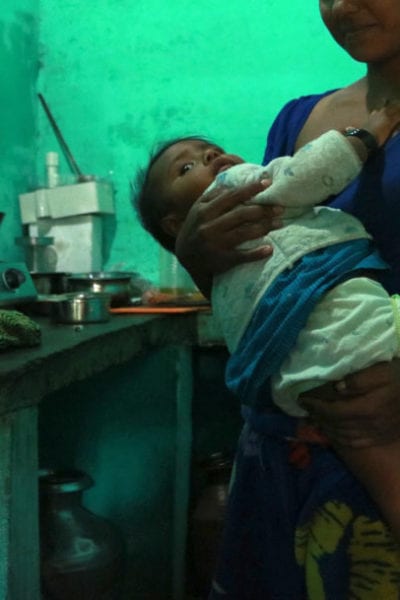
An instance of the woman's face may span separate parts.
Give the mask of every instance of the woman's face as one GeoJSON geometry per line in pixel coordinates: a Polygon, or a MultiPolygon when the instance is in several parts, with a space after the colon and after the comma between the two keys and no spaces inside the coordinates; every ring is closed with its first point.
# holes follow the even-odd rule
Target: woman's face
{"type": "Polygon", "coordinates": [[[370,64],[387,62],[396,59],[400,61],[400,0],[319,0],[321,16],[327,28],[338,44],[342,47],[356,60],[370,64]]]}

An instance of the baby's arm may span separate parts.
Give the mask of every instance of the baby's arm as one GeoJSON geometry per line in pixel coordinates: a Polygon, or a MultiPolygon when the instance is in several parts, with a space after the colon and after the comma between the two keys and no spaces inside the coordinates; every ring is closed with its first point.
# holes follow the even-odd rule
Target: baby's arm
{"type": "Polygon", "coordinates": [[[400,103],[391,103],[378,110],[371,112],[361,130],[355,130],[349,126],[343,134],[335,130],[328,131],[296,152],[295,156],[277,158],[265,167],[264,177],[272,179],[272,185],[254,198],[255,202],[281,205],[296,208],[313,206],[342,191],[358,174],[369,155],[383,145],[400,121],[400,103]]]}
{"type": "Polygon", "coordinates": [[[272,178],[272,185],[257,195],[252,201],[267,204],[279,204],[283,206],[295,208],[310,207],[320,203],[330,196],[338,194],[345,187],[360,173],[363,163],[352,145],[344,135],[334,130],[325,133],[299,150],[294,156],[277,158],[265,167],[264,178],[272,178]]]}

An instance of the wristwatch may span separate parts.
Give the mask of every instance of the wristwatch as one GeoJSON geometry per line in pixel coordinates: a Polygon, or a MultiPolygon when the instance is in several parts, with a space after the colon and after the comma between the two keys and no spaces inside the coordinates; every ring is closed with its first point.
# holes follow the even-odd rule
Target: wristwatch
{"type": "Polygon", "coordinates": [[[364,129],[354,128],[348,128],[344,133],[344,137],[356,137],[360,139],[364,144],[368,154],[368,157],[375,153],[379,148],[379,146],[373,134],[368,131],[364,129]]]}

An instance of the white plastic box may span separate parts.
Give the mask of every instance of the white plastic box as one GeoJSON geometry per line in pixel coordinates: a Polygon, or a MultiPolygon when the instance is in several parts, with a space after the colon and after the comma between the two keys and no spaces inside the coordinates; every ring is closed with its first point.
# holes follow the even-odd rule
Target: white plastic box
{"type": "Polygon", "coordinates": [[[109,182],[101,181],[92,181],[70,185],[40,189],[30,193],[19,195],[21,220],[23,225],[27,225],[29,236],[49,236],[54,238],[55,266],[55,271],[75,273],[80,272],[98,271],[102,270],[104,261],[104,237],[103,233],[104,225],[104,217],[114,213],[114,199],[112,186],[109,182]]]}
{"type": "Polygon", "coordinates": [[[36,222],[40,218],[48,217],[54,219],[86,214],[106,213],[110,214],[114,214],[114,202],[112,186],[109,182],[103,181],[91,181],[82,183],[49,188],[44,188],[28,193],[19,195],[20,212],[22,224],[28,224],[36,222]]]}

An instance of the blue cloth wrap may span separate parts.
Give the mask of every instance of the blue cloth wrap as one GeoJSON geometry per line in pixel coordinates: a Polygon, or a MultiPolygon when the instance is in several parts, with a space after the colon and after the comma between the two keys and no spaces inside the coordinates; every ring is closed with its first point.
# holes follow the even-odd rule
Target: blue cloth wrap
{"type": "Polygon", "coordinates": [[[276,373],[294,345],[299,334],[315,305],[328,290],[345,280],[361,274],[364,269],[385,270],[387,266],[374,249],[373,245],[367,238],[333,245],[306,255],[296,262],[294,266],[280,274],[264,294],[237,348],[228,361],[226,371],[226,382],[229,389],[240,398],[242,403],[257,409],[273,408],[270,386],[270,376],[276,373]]]}

